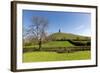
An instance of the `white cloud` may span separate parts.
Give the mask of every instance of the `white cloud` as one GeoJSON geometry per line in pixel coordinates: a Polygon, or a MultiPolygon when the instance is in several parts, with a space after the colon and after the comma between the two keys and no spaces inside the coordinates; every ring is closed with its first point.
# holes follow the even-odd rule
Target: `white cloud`
{"type": "Polygon", "coordinates": [[[91,36],[91,29],[86,27],[85,25],[81,25],[79,26],[78,26],[74,28],[74,32],[75,32],[80,35],[87,36],[91,36]]]}
{"type": "Polygon", "coordinates": [[[86,26],[82,25],[79,25],[81,26],[78,26],[74,29],[77,30],[81,30],[86,26]]]}

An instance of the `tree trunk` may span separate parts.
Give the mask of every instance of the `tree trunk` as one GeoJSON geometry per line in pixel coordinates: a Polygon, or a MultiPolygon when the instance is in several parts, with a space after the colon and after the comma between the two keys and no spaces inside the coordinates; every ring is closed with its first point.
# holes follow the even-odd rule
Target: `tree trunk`
{"type": "Polygon", "coordinates": [[[42,46],[42,42],[40,38],[39,43],[39,50],[40,50],[42,46]]]}

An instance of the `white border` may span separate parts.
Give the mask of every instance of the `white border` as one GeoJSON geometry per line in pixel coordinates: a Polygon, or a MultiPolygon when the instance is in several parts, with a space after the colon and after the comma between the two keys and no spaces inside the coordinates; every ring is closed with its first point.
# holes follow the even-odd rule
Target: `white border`
{"type": "Polygon", "coordinates": [[[94,20],[96,19],[95,16],[96,15],[95,11],[96,13],[95,9],[91,8],[74,7],[68,7],[52,6],[47,5],[49,6],[44,5],[46,6],[42,5],[35,5],[21,4],[17,4],[17,69],[30,69],[35,68],[33,69],[38,68],[43,68],[58,67],[71,66],[75,66],[90,65],[95,65],[96,61],[95,63],[96,59],[95,61],[96,57],[95,59],[96,52],[96,48],[94,47],[96,47],[95,43],[96,39],[95,34],[96,31],[95,26],[96,21],[94,20]],[[68,61],[62,61],[58,62],[60,61],[52,62],[39,62],[35,63],[37,62],[33,63],[22,63],[22,11],[23,9],[32,10],[36,10],[51,11],[57,11],[72,12],[82,12],[91,13],[91,32],[92,30],[91,35],[91,48],[92,46],[91,51],[91,60],[80,60],[76,61],[78,60],[68,61]]]}

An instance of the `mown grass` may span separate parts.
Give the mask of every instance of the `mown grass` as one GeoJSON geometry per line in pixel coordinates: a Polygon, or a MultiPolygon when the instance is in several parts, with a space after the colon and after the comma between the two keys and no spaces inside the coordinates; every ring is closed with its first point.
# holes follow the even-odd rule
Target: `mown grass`
{"type": "Polygon", "coordinates": [[[49,36],[49,38],[56,40],[55,39],[57,40],[62,39],[76,39],[78,37],[80,39],[90,39],[90,37],[89,37],[78,35],[73,34],[69,33],[57,32],[59,33],[54,33],[49,36]]]}
{"type": "MultiPolygon", "coordinates": [[[[42,44],[42,48],[46,48],[59,47],[65,47],[74,46],[74,45],[67,41],[52,41],[42,44]]],[[[38,48],[38,45],[34,45],[30,46],[24,46],[24,48],[35,48],[33,47],[38,48]]]]}
{"type": "Polygon", "coordinates": [[[63,53],[49,52],[29,52],[23,53],[23,62],[39,62],[52,61],[59,61],[72,60],[81,60],[90,59],[91,58],[91,54],[90,51],[77,51],[79,52],[69,53],[63,53]]]}
{"type": "Polygon", "coordinates": [[[53,41],[46,43],[41,46],[43,47],[63,47],[74,46],[72,44],[67,41],[53,41]]]}

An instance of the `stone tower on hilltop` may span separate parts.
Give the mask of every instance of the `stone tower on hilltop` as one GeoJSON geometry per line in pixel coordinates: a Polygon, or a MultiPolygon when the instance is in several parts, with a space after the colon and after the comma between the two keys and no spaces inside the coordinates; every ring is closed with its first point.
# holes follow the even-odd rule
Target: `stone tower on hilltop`
{"type": "MultiPolygon", "coordinates": [[[[59,32],[58,30],[59,34],[61,31],[61,29],[59,28],[59,32]]],[[[60,27],[60,25],[59,23],[59,27],[60,27]]]]}
{"type": "Polygon", "coordinates": [[[59,34],[61,32],[60,28],[59,30],[59,34]]]}

